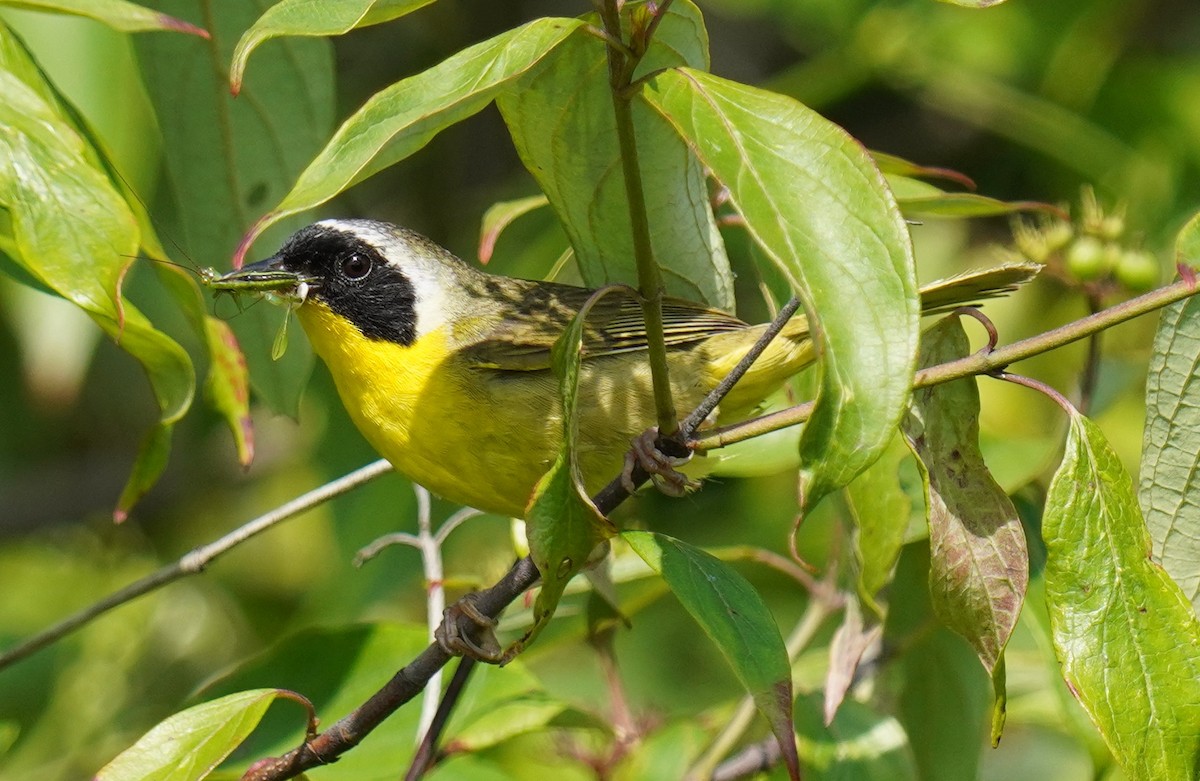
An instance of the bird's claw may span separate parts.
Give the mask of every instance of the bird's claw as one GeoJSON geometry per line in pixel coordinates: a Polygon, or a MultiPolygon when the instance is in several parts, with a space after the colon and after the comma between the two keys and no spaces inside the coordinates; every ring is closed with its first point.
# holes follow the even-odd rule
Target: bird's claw
{"type": "Polygon", "coordinates": [[[504,654],[494,631],[497,622],[480,611],[476,605],[474,594],[468,594],[445,609],[442,622],[434,633],[435,639],[444,651],[453,656],[462,656],[493,664],[502,662],[504,654]]]}
{"type": "Polygon", "coordinates": [[[637,489],[632,476],[635,468],[639,466],[646,472],[659,490],[668,495],[676,497],[683,496],[690,490],[698,487],[699,483],[690,479],[675,468],[689,462],[692,455],[690,451],[684,456],[673,456],[663,451],[657,428],[651,428],[632,440],[630,450],[626,453],[621,478],[622,486],[631,494],[637,489]]]}

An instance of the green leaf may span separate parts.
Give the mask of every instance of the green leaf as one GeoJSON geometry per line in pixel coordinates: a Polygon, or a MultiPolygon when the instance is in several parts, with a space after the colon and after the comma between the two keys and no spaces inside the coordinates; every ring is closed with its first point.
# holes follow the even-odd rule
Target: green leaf
{"type": "Polygon", "coordinates": [[[224,320],[205,316],[204,321],[211,363],[205,386],[206,392],[211,402],[229,425],[237,450],[239,461],[243,466],[248,466],[253,459],[254,449],[253,429],[249,409],[249,378],[245,360],[232,330],[224,320]]]}
{"type": "Polygon", "coordinates": [[[898,197],[898,204],[904,216],[911,219],[935,217],[964,218],[975,217],[998,216],[1028,212],[1041,212],[1059,216],[1063,214],[1062,210],[1052,205],[1034,201],[1005,201],[973,193],[943,193],[933,195],[908,197],[898,197]]]}
{"type": "Polygon", "coordinates": [[[244,237],[238,256],[271,225],[288,216],[315,207],[357,183],[418,151],[442,130],[482,110],[506,86],[543,63],[549,53],[583,25],[578,19],[542,18],[468,48],[420,74],[401,80],[370,98],[355,114],[345,121],[275,209],[263,216],[244,237]]]}
{"type": "Polygon", "coordinates": [[[330,36],[341,35],[352,30],[393,20],[432,3],[435,0],[281,0],[266,11],[239,39],[235,48],[230,69],[230,82],[234,94],[240,92],[244,70],[250,54],[262,43],[273,38],[287,36],[330,36]]]}
{"type": "MultiPolygon", "coordinates": [[[[1200,613],[1200,487],[1195,479],[1200,466],[1200,386],[1195,368],[1200,360],[1200,299],[1190,297],[1162,309],[1149,364],[1146,391],[1146,411],[1140,479],[1139,498],[1152,541],[1153,556],[1182,589],[1195,608],[1200,613]]],[[[1177,256],[1180,263],[1200,264],[1200,213],[1190,220],[1177,238],[1177,256]]]]}
{"type": "MultiPolygon", "coordinates": [[[[548,60],[546,67],[528,75],[496,99],[523,162],[550,201],[570,240],[585,284],[593,286],[637,280],[628,198],[625,188],[604,42],[590,36],[577,36],[563,43],[548,60]]],[[[712,213],[706,173],[686,144],[662,118],[639,101],[631,106],[654,255],[669,293],[731,311],[734,305],[732,272],[712,213]]],[[[707,69],[707,35],[700,12],[690,1],[672,3],[641,66],[645,69],[685,65],[707,69]]]]}
{"type": "Polygon", "coordinates": [[[152,428],[143,439],[131,473],[119,497],[113,516],[115,523],[121,523],[127,518],[129,510],[141,499],[158,480],[165,468],[170,454],[173,424],[167,423],[159,423],[152,428]]]}
{"type": "MultiPolygon", "coordinates": [[[[428,630],[423,626],[378,623],[310,629],[285,637],[204,692],[204,696],[212,697],[267,685],[300,692],[310,699],[325,729],[363,703],[408,660],[414,658],[428,646],[428,630]]],[[[391,715],[385,729],[376,730],[369,739],[318,774],[328,781],[358,781],[379,778],[379,768],[407,767],[414,752],[419,709],[415,704],[391,715]]],[[[304,737],[304,723],[289,709],[278,709],[267,714],[238,755],[253,758],[276,756],[295,748],[304,737]]],[[[485,697],[480,691],[491,687],[482,681],[492,672],[479,666],[468,690],[468,698],[485,697]]],[[[516,664],[502,671],[521,684],[529,687],[528,675],[516,664]]]]}
{"type": "Polygon", "coordinates": [[[846,701],[830,724],[826,725],[823,718],[820,694],[798,696],[796,704],[796,728],[806,781],[914,781],[918,778],[904,729],[895,718],[875,712],[868,706],[853,700],[846,701]]]}
{"type": "Polygon", "coordinates": [[[4,0],[0,5],[87,17],[101,22],[117,30],[125,32],[136,32],[156,30],[178,32],[209,38],[208,32],[202,28],[152,9],[121,0],[4,0]]]}
{"type": "Polygon", "coordinates": [[[1054,643],[1065,679],[1101,733],[1120,765],[1130,777],[1170,781],[1195,779],[1200,763],[1200,622],[1182,591],[1150,557],[1151,541],[1137,504],[1130,477],[1096,425],[1072,410],[1064,458],[1049,487],[1042,529],[1047,549],[1045,584],[1054,643]]]}
{"type": "Polygon", "coordinates": [[[921,165],[897,156],[871,149],[870,155],[880,170],[890,180],[894,177],[901,177],[909,179],[938,179],[955,182],[971,190],[975,189],[975,182],[964,174],[952,169],[921,165]]]}
{"type": "MultiPolygon", "coordinates": [[[[1028,554],[1023,529],[1013,504],[988,471],[979,448],[979,395],[974,377],[915,390],[911,411],[902,427],[924,471],[932,559],[928,578],[934,611],[942,622],[969,641],[991,676],[1018,620],[1028,581],[1028,554]]],[[[928,366],[962,357],[969,352],[969,343],[959,318],[950,316],[926,331],[922,338],[921,366],[928,366]]]]}
{"type": "Polygon", "coordinates": [[[882,456],[851,482],[846,489],[846,498],[854,517],[853,544],[858,567],[858,591],[860,598],[878,614],[882,614],[882,608],[877,604],[876,595],[891,581],[892,573],[904,542],[912,509],[912,501],[900,482],[899,471],[901,463],[912,454],[898,434],[882,456]]]}
{"type": "Polygon", "coordinates": [[[990,697],[988,680],[975,654],[963,640],[934,620],[927,583],[930,566],[929,547],[923,541],[906,546],[898,563],[891,592],[883,647],[897,649],[899,656],[881,683],[895,688],[882,694],[887,699],[896,702],[896,715],[904,727],[922,781],[958,781],[979,778],[980,753],[986,733],[985,718],[990,697]]]}
{"type": "Polygon", "coordinates": [[[799,771],[792,722],[792,687],[791,670],[785,645],[774,620],[761,597],[741,575],[712,555],[671,537],[651,532],[627,531],[620,535],[648,565],[662,576],[667,585],[719,649],[777,737],[792,778],[797,778],[799,771]]]}
{"type": "MultiPolygon", "coordinates": [[[[220,13],[212,13],[213,45],[201,46],[175,36],[143,36],[135,39],[135,46],[163,137],[166,194],[173,202],[157,210],[165,232],[208,265],[230,256],[247,226],[285,191],[328,136],[333,124],[332,54],[329,42],[315,39],[286,39],[260,54],[242,97],[233,100],[223,77],[236,37],[258,17],[267,0],[222,4],[220,13]]],[[[294,415],[313,364],[306,340],[298,340],[279,363],[269,359],[270,347],[284,313],[272,306],[251,306],[229,321],[246,353],[252,386],[273,409],[294,415]]],[[[199,0],[167,0],[161,6],[173,13],[202,18],[204,6],[199,0]]],[[[271,238],[278,242],[302,224],[298,220],[282,226],[271,238]]]]}
{"type": "Polygon", "coordinates": [[[493,204],[484,214],[481,221],[481,232],[478,256],[482,264],[486,264],[490,261],[498,238],[505,229],[521,216],[548,205],[548,200],[545,195],[540,194],[493,204]]]}
{"type": "Polygon", "coordinates": [[[446,742],[446,751],[453,753],[464,752],[476,752],[499,744],[513,737],[544,729],[550,722],[567,708],[565,703],[542,696],[529,696],[495,703],[486,711],[475,714],[475,718],[467,723],[446,742]]]}
{"type": "Polygon", "coordinates": [[[188,709],[170,717],[149,731],[133,746],[120,754],[97,774],[96,781],[190,781],[203,778],[241,744],[259,722],[267,709],[280,693],[278,689],[258,689],[229,695],[188,709]]]}
{"type": "Polygon", "coordinates": [[[653,108],[663,114],[728,190],[751,235],[783,272],[803,300],[812,321],[820,355],[821,383],[815,409],[801,436],[803,510],[808,510],[826,493],[844,485],[876,459],[891,440],[909,395],[918,335],[918,306],[912,252],[907,228],[881,176],[862,147],[844,131],[792,99],[681,67],[655,75],[640,94],[653,108]]]}
{"type": "Polygon", "coordinates": [[[597,547],[617,531],[595,506],[584,488],[578,460],[578,388],[584,328],[588,314],[594,304],[617,287],[602,288],[591,296],[555,343],[552,352],[552,367],[558,379],[562,406],[562,442],[555,462],[535,487],[526,512],[526,531],[531,556],[541,575],[541,587],[534,605],[533,623],[524,636],[505,652],[509,659],[534,640],[551,618],[567,584],[586,563],[597,547]]]}
{"type": "MultiPolygon", "coordinates": [[[[106,174],[95,166],[99,155],[45,96],[53,90],[41,82],[37,90],[8,70],[0,70],[0,92],[6,96],[0,104],[0,204],[9,210],[15,250],[12,259],[44,286],[80,307],[127,352],[140,362],[150,381],[161,413],[153,447],[143,449],[133,477],[118,512],[128,508],[128,501],[149,486],[149,478],[161,471],[171,425],[187,411],[193,397],[195,380],[191,359],[175,341],[153,327],[143,314],[120,296],[120,285],[140,242],[137,224],[122,195],[113,188],[106,174]]],[[[4,30],[6,62],[20,59],[21,49],[4,30]]],[[[35,79],[35,65],[22,68],[25,79],[35,79]]]]}

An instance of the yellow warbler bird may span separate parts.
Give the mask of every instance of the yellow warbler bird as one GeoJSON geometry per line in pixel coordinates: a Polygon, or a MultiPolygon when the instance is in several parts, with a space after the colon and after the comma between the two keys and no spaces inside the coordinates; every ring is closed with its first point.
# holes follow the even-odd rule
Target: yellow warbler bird
{"type": "MultiPolygon", "coordinates": [[[[282,289],[298,306],[297,315],[316,353],[327,364],[346,409],[367,440],[404,475],[449,500],[490,512],[523,517],[535,484],[554,462],[562,438],[558,381],[550,366],[551,347],[594,291],[574,286],[496,276],[474,269],[443,248],[412,231],[386,223],[363,220],[326,220],[297,231],[273,257],[221,277],[217,284],[233,289],[261,286],[282,289]]],[[[601,299],[587,316],[579,381],[579,458],[587,489],[593,492],[620,472],[631,441],[656,422],[641,305],[631,294],[616,292],[601,299]]],[[[663,310],[670,379],[677,408],[690,411],[726,375],[765,329],[698,303],[666,297],[663,310]]],[[[722,402],[719,411],[721,424],[745,418],[786,379],[814,360],[807,319],[794,317],[722,402]]],[[[1005,292],[1036,274],[1038,265],[1017,263],[932,284],[922,290],[923,308],[928,313],[1005,292]]]]}

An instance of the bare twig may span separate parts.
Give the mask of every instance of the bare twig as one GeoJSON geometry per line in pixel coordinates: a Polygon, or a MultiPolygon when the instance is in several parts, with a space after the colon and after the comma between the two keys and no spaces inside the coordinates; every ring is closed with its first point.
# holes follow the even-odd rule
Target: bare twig
{"type": "Polygon", "coordinates": [[[732,388],[745,374],[766,349],[769,344],[779,333],[799,308],[800,300],[793,296],[780,310],[757,341],[728,374],[680,424],[680,435],[685,438],[689,437],[699,428],[732,388]]]}
{"type": "MultiPolygon", "coordinates": [[[[459,700],[472,670],[477,662],[474,658],[463,656],[460,661],[443,696],[435,714],[424,734],[404,781],[416,781],[424,776],[425,772],[431,767],[436,756],[438,743],[455,705],[459,700]]],[[[425,690],[432,690],[432,682],[425,690]]]]}
{"type": "Polygon", "coordinates": [[[391,464],[381,459],[311,491],[245,524],[217,540],[192,550],[173,563],[165,566],[35,635],[0,655],[0,670],[51,644],[107,612],[179,579],[199,573],[223,554],[272,527],[367,482],[392,469],[391,464]]]}
{"type": "MultiPolygon", "coordinates": [[[[411,662],[395,674],[389,682],[361,705],[321,734],[281,757],[256,762],[244,776],[242,781],[261,781],[292,778],[311,768],[331,762],[355,746],[388,716],[423,690],[434,673],[441,669],[452,657],[436,641],[411,662]]],[[[529,557],[520,559],[493,587],[474,594],[474,606],[484,615],[496,619],[504,608],[538,581],[538,570],[529,557]]]]}

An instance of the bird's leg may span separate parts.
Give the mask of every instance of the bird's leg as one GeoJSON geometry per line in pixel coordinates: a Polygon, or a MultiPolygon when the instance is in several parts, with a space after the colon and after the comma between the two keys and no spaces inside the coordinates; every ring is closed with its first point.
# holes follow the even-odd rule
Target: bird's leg
{"type": "Polygon", "coordinates": [[[462,656],[489,663],[499,663],[503,658],[502,650],[494,631],[497,622],[481,612],[475,604],[475,594],[467,594],[444,610],[443,621],[435,631],[435,640],[448,653],[455,656],[462,656]]]}
{"type": "Polygon", "coordinates": [[[639,466],[646,472],[659,490],[671,496],[684,496],[689,489],[697,488],[699,484],[678,471],[676,467],[686,464],[692,458],[692,452],[685,446],[673,440],[660,437],[657,428],[650,428],[631,441],[631,449],[626,453],[621,478],[623,487],[631,494],[637,489],[632,476],[634,469],[639,466]]]}

